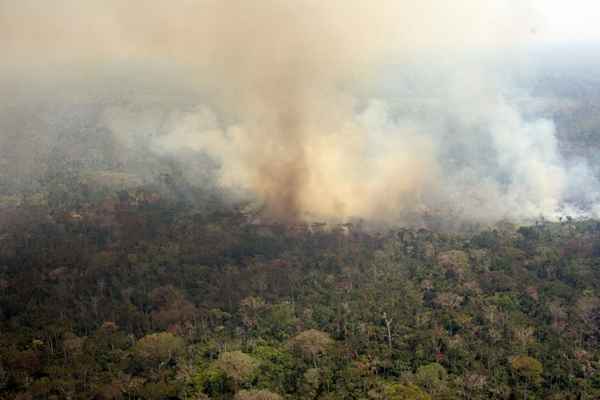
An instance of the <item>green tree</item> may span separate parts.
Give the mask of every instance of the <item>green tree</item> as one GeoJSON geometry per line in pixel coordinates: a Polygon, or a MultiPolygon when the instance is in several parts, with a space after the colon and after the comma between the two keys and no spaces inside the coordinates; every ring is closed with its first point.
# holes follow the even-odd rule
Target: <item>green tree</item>
{"type": "Polygon", "coordinates": [[[249,355],[239,351],[233,351],[229,352],[223,352],[215,363],[215,366],[225,374],[233,383],[235,388],[237,388],[241,385],[249,382],[255,378],[255,374],[259,364],[257,360],[249,355]]]}
{"type": "Polygon", "coordinates": [[[415,379],[419,386],[424,387],[429,393],[436,394],[443,390],[446,384],[447,376],[447,371],[443,366],[437,363],[431,363],[426,365],[425,365],[418,368],[415,374],[415,379]]]}
{"type": "Polygon", "coordinates": [[[234,400],[282,400],[281,396],[275,393],[271,392],[267,390],[241,390],[235,395],[234,400]]]}
{"type": "Polygon", "coordinates": [[[143,365],[152,368],[160,369],[172,361],[184,351],[184,340],[168,332],[161,332],[147,335],[138,340],[133,349],[133,356],[143,365]]]}
{"type": "Polygon", "coordinates": [[[292,348],[300,352],[305,358],[313,361],[316,366],[318,356],[326,351],[327,349],[333,342],[329,334],[315,329],[310,329],[300,333],[289,340],[289,343],[292,348]]]}
{"type": "Polygon", "coordinates": [[[431,400],[431,397],[425,392],[418,387],[414,385],[409,383],[410,384],[391,384],[386,386],[384,390],[384,398],[387,400],[431,400]]]}
{"type": "Polygon", "coordinates": [[[542,378],[543,368],[542,364],[536,359],[528,356],[516,356],[511,359],[510,364],[513,371],[524,384],[524,399],[527,399],[529,386],[535,385],[541,382],[542,378]]]}

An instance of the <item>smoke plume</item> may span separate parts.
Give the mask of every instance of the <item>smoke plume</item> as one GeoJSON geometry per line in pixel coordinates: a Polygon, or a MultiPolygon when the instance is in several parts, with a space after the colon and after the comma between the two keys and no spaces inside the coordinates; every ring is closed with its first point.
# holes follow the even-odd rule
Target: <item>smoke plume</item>
{"type": "Polygon", "coordinates": [[[55,153],[89,161],[94,153],[104,168],[118,166],[142,177],[146,172],[148,155],[177,163],[191,183],[212,184],[238,198],[249,198],[264,204],[267,217],[283,220],[320,219],[340,221],[355,217],[404,222],[441,210],[451,210],[464,219],[489,220],[504,218],[524,219],[557,213],[570,193],[568,177],[576,169],[579,177],[586,165],[569,166],[560,155],[553,122],[521,110],[520,101],[528,96],[512,80],[512,71],[529,70],[522,49],[539,22],[524,2],[509,1],[486,4],[478,0],[450,2],[377,0],[373,1],[264,0],[260,1],[202,0],[66,1],[0,0],[0,43],[5,61],[0,80],[5,92],[0,111],[0,159],[7,165],[4,176],[18,175],[20,180],[42,174],[55,153]]]}

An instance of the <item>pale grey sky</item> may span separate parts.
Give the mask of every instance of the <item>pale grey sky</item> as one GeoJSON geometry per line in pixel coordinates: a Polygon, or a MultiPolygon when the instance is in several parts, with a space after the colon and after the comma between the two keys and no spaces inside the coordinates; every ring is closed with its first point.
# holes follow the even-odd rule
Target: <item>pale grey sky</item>
{"type": "Polygon", "coordinates": [[[600,42],[600,0],[531,0],[536,13],[540,18],[541,25],[537,33],[538,40],[546,42],[595,41],[600,42]]]}

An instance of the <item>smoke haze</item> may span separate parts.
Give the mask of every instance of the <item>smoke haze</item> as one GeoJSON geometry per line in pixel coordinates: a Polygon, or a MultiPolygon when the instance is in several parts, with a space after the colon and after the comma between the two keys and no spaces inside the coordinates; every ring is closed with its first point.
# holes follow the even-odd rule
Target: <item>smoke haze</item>
{"type": "Polygon", "coordinates": [[[474,0],[451,2],[426,1],[348,0],[343,2],[264,0],[259,2],[226,0],[132,1],[0,1],[0,46],[6,61],[0,72],[4,95],[0,105],[0,160],[5,188],[36,184],[55,159],[82,160],[99,168],[124,170],[142,179],[151,179],[150,161],[178,165],[191,185],[212,185],[232,198],[255,200],[264,205],[266,217],[287,221],[320,219],[342,221],[352,218],[409,223],[439,210],[449,210],[463,219],[490,221],[506,218],[517,220],[579,212],[567,199],[595,201],[597,182],[584,161],[567,162],[561,155],[553,122],[529,110],[535,101],[517,81],[519,77],[527,80],[535,71],[525,54],[531,34],[541,23],[535,11],[523,1],[485,2],[474,0]],[[576,191],[583,186],[590,188],[585,195],[576,191]]]}

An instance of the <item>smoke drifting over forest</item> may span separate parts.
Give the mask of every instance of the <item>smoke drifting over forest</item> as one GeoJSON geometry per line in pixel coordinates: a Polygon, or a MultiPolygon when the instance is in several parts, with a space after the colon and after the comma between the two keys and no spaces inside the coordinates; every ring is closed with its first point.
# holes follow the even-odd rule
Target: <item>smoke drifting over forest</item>
{"type": "Polygon", "coordinates": [[[524,2],[508,1],[495,6],[476,0],[454,2],[422,1],[243,1],[183,0],[172,2],[148,1],[0,1],[0,46],[5,60],[0,79],[4,95],[0,103],[0,172],[5,193],[35,186],[52,166],[70,159],[83,167],[125,171],[147,181],[165,162],[179,167],[191,185],[205,186],[239,199],[250,198],[264,204],[268,217],[285,220],[319,219],[341,221],[351,218],[408,222],[433,210],[449,210],[463,219],[491,221],[503,218],[522,219],[576,212],[580,203],[593,204],[599,185],[584,161],[566,160],[561,154],[553,122],[535,110],[536,99],[527,92],[527,82],[536,72],[525,55],[531,35],[544,24],[524,2]]]}

